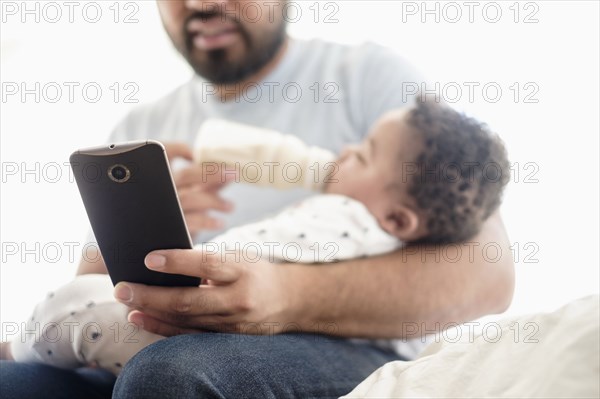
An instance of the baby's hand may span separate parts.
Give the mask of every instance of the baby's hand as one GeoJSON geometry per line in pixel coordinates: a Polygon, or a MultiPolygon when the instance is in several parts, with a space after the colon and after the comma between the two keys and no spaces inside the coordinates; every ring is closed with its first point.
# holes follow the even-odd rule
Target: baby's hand
{"type": "Polygon", "coordinates": [[[193,161],[193,154],[190,147],[182,143],[163,143],[171,164],[174,181],[189,232],[193,235],[203,230],[218,230],[224,227],[221,220],[209,214],[209,211],[231,212],[234,206],[219,195],[219,191],[230,182],[236,180],[236,176],[231,173],[233,171],[227,171],[215,166],[209,170],[193,161]]]}
{"type": "Polygon", "coordinates": [[[11,361],[15,359],[13,359],[10,347],[10,342],[0,342],[0,360],[7,360],[11,361]]]}

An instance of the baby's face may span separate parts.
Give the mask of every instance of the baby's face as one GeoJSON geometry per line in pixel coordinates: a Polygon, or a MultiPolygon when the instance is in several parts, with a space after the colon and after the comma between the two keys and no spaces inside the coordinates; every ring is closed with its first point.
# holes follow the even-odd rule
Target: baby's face
{"type": "Polygon", "coordinates": [[[406,111],[392,111],[385,115],[374,125],[366,139],[360,144],[346,147],[337,160],[338,170],[333,176],[325,191],[326,193],[346,195],[363,203],[376,218],[380,224],[392,202],[398,201],[398,195],[403,195],[404,184],[401,173],[402,164],[413,160],[418,150],[416,138],[405,122],[406,111]]]}

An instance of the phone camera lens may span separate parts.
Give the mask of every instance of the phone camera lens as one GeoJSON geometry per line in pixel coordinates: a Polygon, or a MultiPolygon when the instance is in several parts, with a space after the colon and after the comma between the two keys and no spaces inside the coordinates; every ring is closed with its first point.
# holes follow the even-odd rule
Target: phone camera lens
{"type": "Polygon", "coordinates": [[[111,173],[113,177],[117,180],[121,180],[125,178],[126,174],[126,172],[124,168],[118,166],[118,167],[113,168],[111,173]]]}
{"type": "Polygon", "coordinates": [[[118,164],[109,168],[108,173],[109,177],[114,181],[119,183],[123,183],[127,181],[130,177],[130,171],[123,165],[118,164]]]}

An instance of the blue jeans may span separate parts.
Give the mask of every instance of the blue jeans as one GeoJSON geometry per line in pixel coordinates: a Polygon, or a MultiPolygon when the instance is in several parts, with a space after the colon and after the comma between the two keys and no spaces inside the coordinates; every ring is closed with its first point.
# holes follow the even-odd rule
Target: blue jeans
{"type": "Polygon", "coordinates": [[[107,371],[98,369],[84,368],[73,370],[66,370],[38,363],[18,363],[11,361],[0,361],[0,397],[8,399],[29,399],[46,398],[50,399],[59,398],[82,398],[97,399],[110,398],[116,377],[107,371]]]}
{"type": "Polygon", "coordinates": [[[116,381],[111,375],[101,370],[80,369],[75,371],[57,369],[50,366],[4,362],[0,363],[0,397],[5,398],[109,398],[112,390],[115,398],[319,398],[334,398],[349,392],[373,371],[387,362],[400,359],[395,353],[379,349],[369,344],[355,343],[343,339],[307,334],[289,334],[270,336],[256,336],[232,334],[207,333],[177,336],[154,343],[140,352],[129,361],[116,381]]]}

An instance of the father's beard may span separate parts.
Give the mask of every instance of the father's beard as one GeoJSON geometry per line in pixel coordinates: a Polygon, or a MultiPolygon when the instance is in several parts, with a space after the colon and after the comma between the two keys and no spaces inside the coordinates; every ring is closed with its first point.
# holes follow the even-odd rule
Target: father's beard
{"type": "MultiPolygon", "coordinates": [[[[181,52],[196,74],[215,84],[232,84],[241,82],[258,72],[274,58],[284,43],[286,36],[286,23],[281,21],[275,32],[268,32],[260,37],[253,37],[239,22],[235,21],[238,31],[242,38],[244,49],[243,55],[237,59],[232,59],[235,55],[231,54],[231,50],[226,48],[207,51],[200,53],[194,44],[194,36],[184,28],[185,45],[181,52]]],[[[188,20],[184,26],[188,24],[188,20]]]]}

